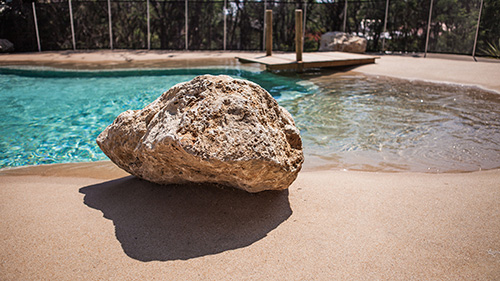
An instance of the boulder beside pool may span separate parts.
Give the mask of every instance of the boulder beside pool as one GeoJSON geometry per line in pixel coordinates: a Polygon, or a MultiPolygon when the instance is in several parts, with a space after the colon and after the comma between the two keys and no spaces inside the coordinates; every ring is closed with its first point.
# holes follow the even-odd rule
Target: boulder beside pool
{"type": "Polygon", "coordinates": [[[119,167],[140,178],[160,184],[175,184],[193,182],[207,182],[233,186],[251,192],[286,189],[295,180],[304,160],[300,133],[294,123],[292,116],[264,89],[255,83],[226,76],[204,75],[174,86],[142,110],[129,110],[122,113],[97,137],[97,143],[103,152],[119,167]]]}
{"type": "Polygon", "coordinates": [[[356,53],[365,53],[367,45],[367,39],[365,38],[342,32],[336,31],[334,32],[328,32],[322,35],[320,40],[320,44],[319,51],[338,51],[356,53]]]}

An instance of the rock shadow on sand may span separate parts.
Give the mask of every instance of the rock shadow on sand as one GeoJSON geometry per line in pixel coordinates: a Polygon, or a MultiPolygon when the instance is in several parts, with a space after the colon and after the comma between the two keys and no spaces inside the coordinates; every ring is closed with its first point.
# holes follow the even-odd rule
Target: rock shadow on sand
{"type": "Polygon", "coordinates": [[[209,184],[191,184],[160,186],[131,176],[81,188],[79,192],[85,194],[84,203],[88,206],[103,212],[104,217],[113,221],[117,238],[120,242],[124,251],[129,257],[142,261],[153,261],[184,260],[248,246],[265,237],[268,233],[290,217],[292,213],[288,198],[288,190],[280,191],[268,191],[252,194],[236,189],[209,184]]]}

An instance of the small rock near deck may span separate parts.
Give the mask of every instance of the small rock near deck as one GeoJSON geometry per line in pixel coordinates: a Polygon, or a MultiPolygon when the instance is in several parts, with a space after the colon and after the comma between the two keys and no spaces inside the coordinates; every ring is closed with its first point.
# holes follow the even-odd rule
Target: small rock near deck
{"type": "Polygon", "coordinates": [[[342,32],[336,31],[334,32],[328,32],[322,35],[320,41],[320,46],[319,51],[338,51],[354,53],[365,53],[367,45],[367,39],[354,35],[342,32]]]}
{"type": "Polygon", "coordinates": [[[142,110],[129,110],[122,113],[97,137],[97,143],[102,150],[113,162],[126,171],[140,178],[160,184],[175,184],[193,182],[207,182],[233,186],[251,192],[286,189],[295,180],[304,160],[300,134],[291,116],[266,90],[254,83],[225,76],[201,75],[188,82],[178,84],[174,86],[142,110]]]}
{"type": "Polygon", "coordinates": [[[10,40],[4,39],[0,39],[0,52],[9,52],[14,51],[14,44],[9,41],[10,40]]]}

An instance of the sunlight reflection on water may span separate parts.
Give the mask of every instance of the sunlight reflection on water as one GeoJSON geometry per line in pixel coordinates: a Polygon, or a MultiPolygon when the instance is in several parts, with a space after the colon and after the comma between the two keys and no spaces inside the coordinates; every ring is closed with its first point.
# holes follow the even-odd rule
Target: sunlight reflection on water
{"type": "Polygon", "coordinates": [[[1,70],[0,78],[0,113],[2,120],[0,127],[0,167],[69,162],[93,161],[107,159],[94,142],[97,135],[123,111],[142,108],[172,86],[201,74],[226,74],[251,80],[266,88],[294,117],[303,139],[307,168],[385,171],[409,171],[432,172],[468,171],[500,167],[500,95],[469,87],[431,84],[392,79],[347,75],[326,76],[321,73],[289,74],[277,74],[248,71],[232,68],[172,70],[84,71],[1,70]]]}

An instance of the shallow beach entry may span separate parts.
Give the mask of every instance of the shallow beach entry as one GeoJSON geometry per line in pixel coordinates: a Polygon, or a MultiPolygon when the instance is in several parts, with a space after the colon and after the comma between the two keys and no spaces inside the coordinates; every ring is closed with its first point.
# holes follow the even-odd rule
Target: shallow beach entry
{"type": "Polygon", "coordinates": [[[500,95],[470,87],[451,86],[392,79],[320,72],[310,72],[302,74],[279,74],[230,68],[147,70],[84,71],[2,68],[0,72],[0,115],[2,119],[0,126],[0,168],[29,165],[106,160],[106,156],[100,151],[95,142],[96,136],[122,112],[129,109],[141,109],[175,84],[190,80],[200,74],[224,74],[256,82],[270,92],[293,116],[302,136],[306,161],[304,165],[306,169],[338,169],[380,171],[460,172],[500,168],[500,95]]]}

